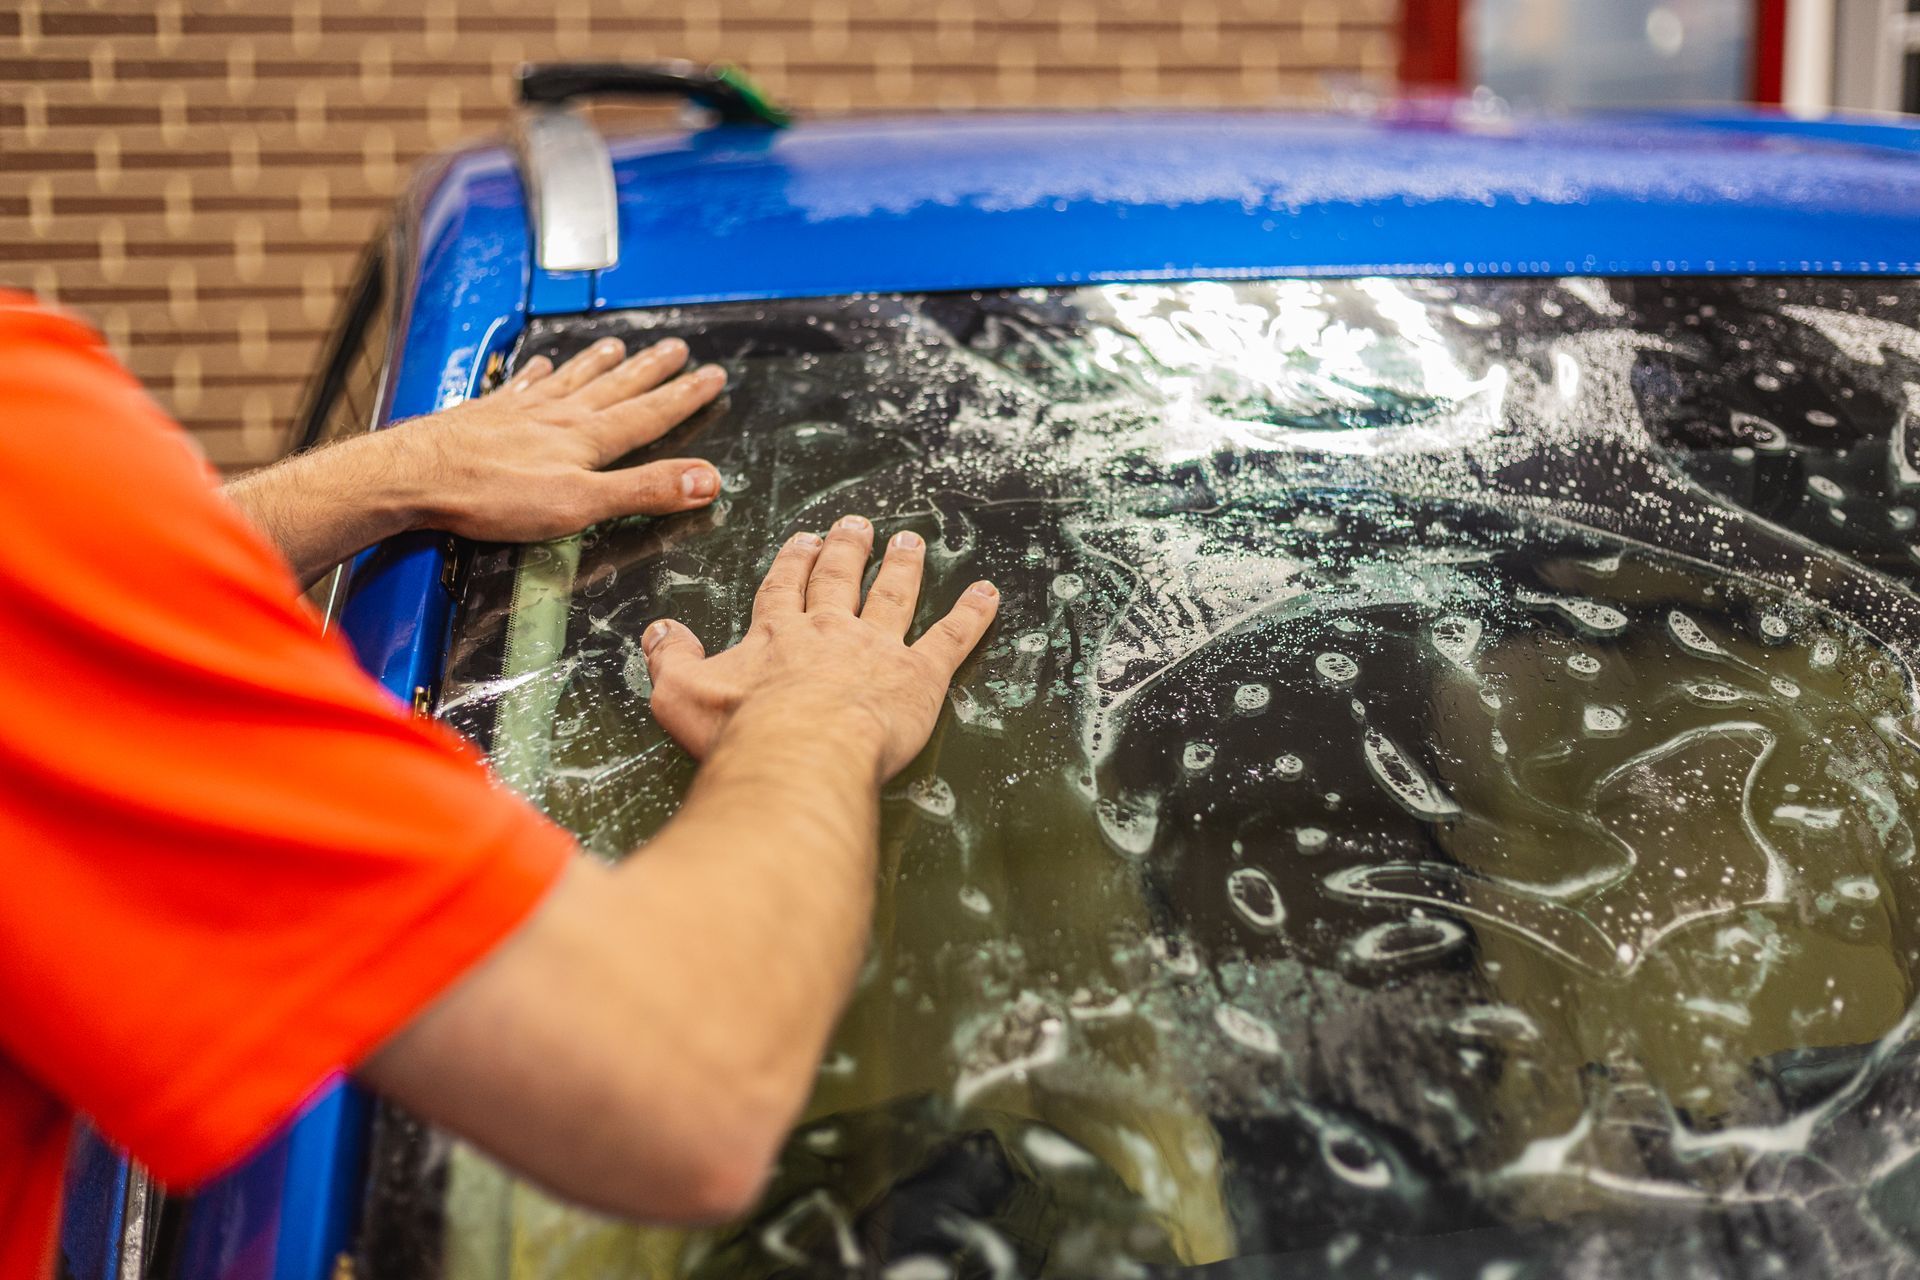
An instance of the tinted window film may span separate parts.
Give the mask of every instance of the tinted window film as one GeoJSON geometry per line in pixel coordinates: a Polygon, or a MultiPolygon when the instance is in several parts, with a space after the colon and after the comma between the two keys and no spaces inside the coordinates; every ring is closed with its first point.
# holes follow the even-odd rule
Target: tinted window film
{"type": "Polygon", "coordinates": [[[367,1247],[370,1273],[477,1276],[875,1274],[915,1276],[1330,1275],[1803,1274],[1912,1265],[1916,1079],[1907,1046],[1920,901],[1910,646],[1917,618],[1908,408],[1920,382],[1920,288],[1883,281],[1362,281],[1187,284],[715,306],[539,322],[517,352],[562,357],[611,332],[637,344],[674,334],[731,371],[726,400],[656,448],[714,459],[727,493],[708,513],[605,526],[556,545],[477,549],[450,659],[443,714],[489,747],[497,769],[604,857],[622,857],[669,817],[693,767],[645,715],[644,624],[673,615],[717,648],[741,634],[757,580],[783,537],[854,510],[929,539],[927,619],[978,576],[1002,586],[1002,619],[959,678],[929,749],[887,790],[874,951],[771,1188],[746,1221],[690,1234],[630,1228],[557,1206],[466,1148],[385,1117],[367,1247]]]}

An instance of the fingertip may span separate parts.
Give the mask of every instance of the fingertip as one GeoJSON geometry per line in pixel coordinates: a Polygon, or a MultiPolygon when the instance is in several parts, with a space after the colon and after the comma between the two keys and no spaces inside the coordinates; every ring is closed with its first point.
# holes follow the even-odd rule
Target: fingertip
{"type": "Polygon", "coordinates": [[[916,553],[924,548],[924,542],[917,533],[910,530],[902,530],[889,538],[888,547],[890,551],[908,554],[916,553]]]}
{"type": "Polygon", "coordinates": [[[712,466],[702,463],[688,467],[680,476],[679,485],[682,496],[692,504],[705,504],[717,497],[722,487],[721,477],[712,466]]]}
{"type": "Polygon", "coordinates": [[[640,643],[644,653],[651,656],[661,643],[672,631],[673,625],[669,620],[659,619],[650,624],[643,632],[640,643]]]}
{"type": "Polygon", "coordinates": [[[979,606],[989,608],[997,608],[1000,598],[998,590],[989,580],[979,580],[969,586],[965,594],[967,599],[979,606]]]}

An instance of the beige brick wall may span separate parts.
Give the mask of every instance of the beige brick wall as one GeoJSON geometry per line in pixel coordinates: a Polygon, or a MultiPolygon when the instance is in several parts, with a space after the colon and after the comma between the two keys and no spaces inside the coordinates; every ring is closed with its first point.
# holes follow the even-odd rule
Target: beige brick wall
{"type": "Polygon", "coordinates": [[[526,59],[681,56],[741,63],[780,101],[811,112],[897,108],[1141,104],[1241,105],[1320,100],[1340,80],[1384,81],[1392,72],[1398,0],[668,0],[5,0],[0,5],[0,281],[55,298],[92,318],[126,362],[227,468],[275,457],[354,260],[416,157],[499,127],[513,68],[526,59]]]}

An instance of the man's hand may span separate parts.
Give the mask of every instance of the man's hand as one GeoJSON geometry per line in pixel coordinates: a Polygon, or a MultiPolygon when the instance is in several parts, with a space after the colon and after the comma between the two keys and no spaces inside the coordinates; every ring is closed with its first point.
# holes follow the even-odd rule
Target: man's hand
{"type": "Polygon", "coordinates": [[[228,484],[225,493],[281,549],[304,586],[368,545],[409,529],[435,528],[486,541],[532,541],[569,535],[594,522],[631,514],[663,515],[708,505],[719,493],[720,478],[710,463],[685,457],[609,472],[603,467],[659,438],[718,395],[725,373],[711,365],[677,376],[687,360],[687,347],[677,339],[660,342],[628,358],[618,338],[598,342],[557,369],[537,357],[495,394],[286,460],[228,484]]]}
{"type": "Polygon", "coordinates": [[[873,527],[861,516],[840,519],[824,540],[810,533],[795,534],[780,551],[756,597],[751,628],[738,646],[710,658],[688,628],[670,620],[655,621],[641,637],[654,686],[651,710],[661,725],[694,757],[705,760],[734,720],[761,713],[778,717],[828,750],[857,753],[883,779],[896,773],[926,744],[953,674],[982,636],[998,609],[998,594],[989,582],[974,583],[950,612],[910,646],[903,642],[913,620],[923,569],[925,542],[912,532],[896,533],[863,605],[860,586],[872,547],[873,527]]]}
{"type": "Polygon", "coordinates": [[[417,524],[484,541],[536,541],[569,535],[595,522],[631,514],[664,515],[707,505],[720,491],[720,477],[709,463],[683,457],[610,472],[601,468],[659,438],[716,397],[725,384],[724,371],[711,364],[677,377],[689,356],[685,342],[670,338],[628,357],[619,338],[605,338],[556,369],[543,357],[536,358],[495,393],[398,426],[391,431],[397,455],[419,489],[417,524]]]}
{"type": "Polygon", "coordinates": [[[657,718],[704,763],[677,814],[645,846],[613,869],[582,859],[522,928],[359,1068],[363,1079],[562,1193],[611,1211],[664,1221],[733,1219],[751,1206],[815,1083],[826,1040],[853,986],[872,919],[880,778],[899,769],[926,741],[951,676],[994,618],[998,593],[979,582],[913,646],[905,645],[921,580],[924,546],[913,534],[896,534],[863,607],[860,587],[874,532],[865,519],[847,517],[825,539],[799,534],[781,550],[757,597],[751,631],[737,647],[708,659],[686,627],[663,621],[645,633],[657,718]]]}

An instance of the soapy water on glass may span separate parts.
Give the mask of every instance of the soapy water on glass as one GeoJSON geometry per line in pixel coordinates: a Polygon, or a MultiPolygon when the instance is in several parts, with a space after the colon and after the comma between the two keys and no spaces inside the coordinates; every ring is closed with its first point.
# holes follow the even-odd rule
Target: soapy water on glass
{"type": "MultiPolygon", "coordinates": [[[[1637,1213],[1692,1215],[1648,1275],[1826,1273],[1858,1261],[1816,1228],[1842,1205],[1891,1258],[1903,1247],[1878,1190],[1920,1147],[1898,1093],[1915,939],[1914,753],[1904,660],[1885,646],[1906,604],[1820,547],[1875,545],[1874,573],[1920,575],[1902,537],[1896,445],[1830,458],[1869,400],[1905,408],[1899,361],[1920,358],[1913,326],[1863,318],[1847,283],[1724,290],[1715,315],[1647,286],[1602,282],[1138,284],[821,312],[799,354],[733,359],[732,403],[701,439],[725,474],[755,477],[719,528],[697,522],[589,534],[577,560],[601,624],[522,648],[528,666],[449,682],[446,702],[490,732],[497,768],[604,855],[619,856],[669,814],[686,775],[621,676],[643,620],[671,611],[715,647],[747,616],[759,548],[858,508],[928,538],[929,601],[991,576],[1006,598],[989,650],[963,670],[927,754],[889,794],[873,955],[808,1116],[835,1122],[838,1166],[787,1157],[783,1200],[713,1246],[870,1264],[856,1164],[898,1186],[970,1133],[1046,1183],[1072,1221],[1133,1224],[1090,1245],[1095,1272],[1289,1250],[1329,1221],[1374,1250],[1373,1196],[1399,1230],[1443,1194],[1496,1221],[1550,1219],[1599,1250],[1642,1239],[1637,1213]],[[1259,1178],[1278,1158],[1247,1135],[1268,1126],[1339,1192],[1295,1193],[1259,1178]],[[1790,538],[1740,505],[1805,460],[1773,513],[1790,538]],[[1796,1053],[1851,1066],[1805,1098],[1796,1053]],[[1226,1214],[1230,1194],[1266,1206],[1265,1227],[1226,1214]],[[1718,1226],[1721,1213],[1753,1213],[1779,1230],[1718,1226]],[[1824,1198],[1815,1205],[1794,1171],[1818,1166],[1824,1198]]],[[[1009,1224],[960,1213],[941,1247],[1022,1258],[1009,1224]]],[[[529,598],[533,574],[504,559],[491,572],[529,598]]],[[[788,304],[754,304],[743,333],[788,304]]],[[[629,1231],[578,1217],[577,1236],[629,1231]]]]}

